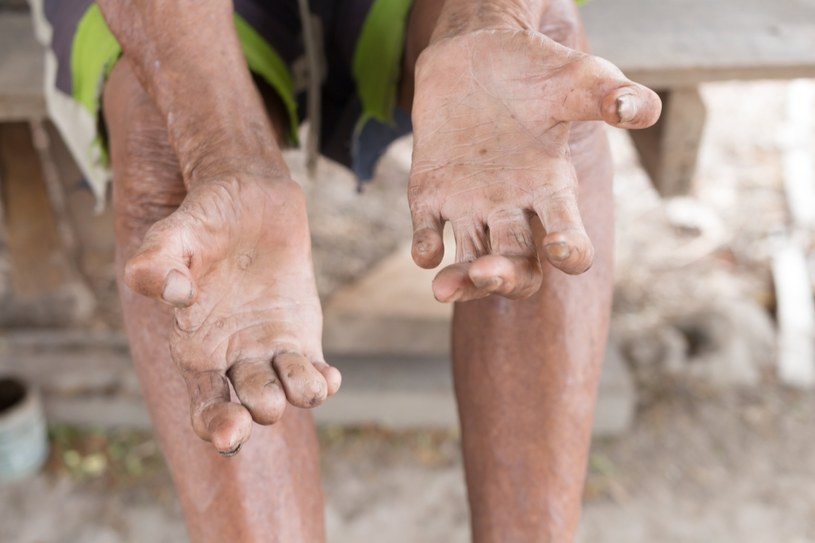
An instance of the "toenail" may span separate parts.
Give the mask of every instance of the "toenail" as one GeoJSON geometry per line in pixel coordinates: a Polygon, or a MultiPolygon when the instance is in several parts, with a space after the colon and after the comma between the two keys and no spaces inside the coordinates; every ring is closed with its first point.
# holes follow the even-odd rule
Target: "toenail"
{"type": "Polygon", "coordinates": [[[633,121],[637,113],[637,107],[633,96],[627,94],[618,97],[616,102],[617,106],[617,114],[620,122],[625,123],[633,121]]]}
{"type": "Polygon", "coordinates": [[[488,290],[494,290],[500,287],[503,283],[502,277],[494,276],[485,279],[479,280],[473,280],[474,285],[479,289],[488,290]]]}
{"type": "Polygon", "coordinates": [[[233,450],[229,451],[219,451],[219,454],[223,457],[228,457],[235,456],[241,450],[242,446],[242,444],[238,444],[233,450]]]}
{"type": "Polygon", "coordinates": [[[551,243],[545,246],[545,249],[549,257],[557,261],[562,261],[568,259],[571,254],[571,250],[565,242],[554,242],[556,243],[551,243]]]}
{"type": "Polygon", "coordinates": [[[162,292],[162,297],[164,301],[173,305],[189,303],[192,297],[192,291],[190,283],[185,276],[175,270],[171,270],[168,274],[162,292]]]}

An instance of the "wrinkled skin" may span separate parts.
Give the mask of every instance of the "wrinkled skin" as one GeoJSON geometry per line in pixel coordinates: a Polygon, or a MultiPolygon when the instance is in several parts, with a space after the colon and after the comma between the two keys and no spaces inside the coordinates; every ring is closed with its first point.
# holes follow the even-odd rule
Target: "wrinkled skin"
{"type": "Polygon", "coordinates": [[[443,257],[442,222],[451,221],[456,241],[456,264],[441,271],[434,282],[434,293],[439,301],[464,301],[495,294],[524,299],[539,290],[541,278],[539,255],[568,274],[582,273],[592,265],[593,248],[584,228],[577,206],[578,185],[568,146],[571,122],[599,120],[624,128],[640,128],[654,124],[662,107],[655,93],[626,79],[618,69],[606,61],[565,47],[537,32],[502,30],[483,30],[437,42],[424,51],[417,66],[413,117],[415,138],[409,197],[414,225],[413,258],[421,267],[436,267],[443,257]],[[534,242],[531,223],[535,216],[542,222],[546,234],[540,253],[534,242]]]}
{"type": "Polygon", "coordinates": [[[189,388],[193,428],[225,455],[233,453],[249,438],[253,419],[260,424],[271,424],[280,419],[287,401],[298,407],[316,407],[340,387],[340,374],[324,362],[321,346],[321,309],[313,277],[307,225],[286,229],[287,222],[296,222],[305,207],[301,192],[294,184],[269,186],[261,181],[250,183],[222,180],[203,184],[189,193],[177,211],[149,229],[140,252],[128,262],[125,279],[135,290],[155,296],[176,307],[170,350],[189,388]],[[241,404],[231,402],[227,377],[234,387],[241,404]]]}

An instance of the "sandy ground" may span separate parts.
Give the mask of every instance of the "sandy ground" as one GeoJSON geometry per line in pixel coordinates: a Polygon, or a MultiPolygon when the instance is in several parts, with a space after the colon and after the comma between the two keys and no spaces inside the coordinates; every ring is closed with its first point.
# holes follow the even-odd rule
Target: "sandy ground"
{"type": "MultiPolygon", "coordinates": [[[[579,543],[701,543],[799,543],[815,541],[815,462],[812,417],[815,399],[811,394],[795,394],[768,383],[759,390],[712,391],[699,384],[676,381],[662,399],[641,412],[636,428],[624,438],[594,443],[579,543]]],[[[346,430],[325,427],[321,432],[329,541],[340,543],[368,541],[448,543],[468,541],[467,508],[455,433],[421,432],[394,434],[375,429],[346,430]]],[[[88,452],[103,443],[107,448],[116,438],[84,435],[61,441],[47,473],[31,481],[0,487],[0,541],[21,543],[70,542],[92,543],[147,542],[181,542],[186,540],[179,509],[166,473],[148,436],[138,438],[143,468],[127,468],[114,459],[102,470],[86,459],[99,457],[88,452]],[[85,468],[78,468],[69,458],[84,446],[85,468]],[[74,468],[65,467],[65,454],[74,468]]]]}
{"type": "MultiPolygon", "coordinates": [[[[786,543],[815,542],[815,465],[814,394],[792,392],[775,383],[773,367],[774,331],[770,316],[773,304],[769,260],[789,227],[782,191],[779,134],[787,85],[775,83],[715,85],[703,89],[710,113],[694,198],[661,202],[651,190],[621,133],[612,134],[618,173],[614,196],[618,214],[617,271],[614,330],[637,378],[640,398],[636,425],[627,436],[593,444],[580,543],[657,542],[786,543]],[[712,332],[703,317],[712,313],[754,317],[730,319],[731,327],[712,332]]],[[[54,429],[54,454],[46,472],[27,482],[0,486],[0,541],[17,543],[176,542],[185,540],[179,509],[158,452],[150,437],[136,434],[79,434],[69,429],[54,429]]],[[[321,429],[329,541],[452,542],[468,540],[467,511],[456,432],[387,433],[381,429],[321,429]]],[[[304,182],[315,197],[311,212],[323,217],[314,225],[316,258],[332,270],[320,276],[321,290],[326,295],[393,249],[404,237],[406,217],[403,187],[388,184],[368,189],[386,211],[373,212],[355,195],[350,180],[343,186],[304,182]],[[374,245],[343,240],[365,238],[360,222],[349,218],[359,213],[382,233],[374,245]]],[[[404,168],[404,154],[395,153],[382,168],[404,168]]]]}

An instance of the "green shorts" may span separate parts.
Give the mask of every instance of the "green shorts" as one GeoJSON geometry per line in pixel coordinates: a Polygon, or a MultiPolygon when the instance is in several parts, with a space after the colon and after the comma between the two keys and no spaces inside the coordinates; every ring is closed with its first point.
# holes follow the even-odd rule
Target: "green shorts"
{"type": "MultiPolygon", "coordinates": [[[[320,39],[324,77],[320,86],[320,153],[345,165],[362,181],[371,178],[377,161],[392,141],[410,131],[410,116],[396,106],[406,23],[412,0],[309,0],[310,15],[319,19],[320,39]]],[[[101,111],[101,95],[105,79],[121,53],[121,48],[107,26],[97,5],[91,0],[31,0],[37,34],[47,46],[45,94],[50,116],[60,131],[95,194],[102,199],[110,177],[101,111]]],[[[307,73],[303,34],[297,0],[234,0],[236,31],[250,70],[276,92],[287,111],[290,125],[288,132],[291,142],[296,143],[298,126],[305,118],[307,78],[299,74],[307,73]]]]}

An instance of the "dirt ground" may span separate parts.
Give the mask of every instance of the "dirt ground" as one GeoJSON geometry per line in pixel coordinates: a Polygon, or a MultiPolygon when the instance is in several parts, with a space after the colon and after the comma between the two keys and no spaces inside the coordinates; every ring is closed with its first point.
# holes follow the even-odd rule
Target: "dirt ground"
{"type": "MultiPolygon", "coordinates": [[[[626,138],[618,132],[611,133],[618,174],[614,192],[617,211],[617,279],[613,330],[638,384],[637,422],[626,436],[593,443],[579,543],[678,543],[815,543],[815,393],[791,391],[775,382],[775,337],[770,259],[790,230],[782,186],[781,139],[787,83],[714,84],[703,89],[710,115],[693,198],[659,201],[638,167],[626,138]]],[[[54,427],[52,457],[44,473],[26,482],[0,486],[0,541],[20,543],[175,542],[186,540],[177,502],[156,446],[149,435],[134,433],[94,433],[54,427]]],[[[329,542],[459,542],[468,541],[467,510],[456,431],[391,433],[379,428],[320,428],[329,542]]],[[[406,224],[403,188],[388,184],[368,189],[373,197],[386,204],[385,211],[373,212],[355,196],[350,179],[346,185],[307,185],[314,197],[311,213],[325,218],[315,221],[315,254],[330,272],[321,276],[321,292],[330,292],[398,245],[406,224]],[[360,239],[360,223],[347,218],[358,212],[384,233],[372,248],[341,239],[360,239]],[[333,201],[343,212],[320,213],[333,201]],[[333,258],[332,253],[352,254],[352,258],[333,258]]],[[[397,150],[382,167],[396,170],[404,167],[404,150],[397,150]]]]}
{"type": "MultiPolygon", "coordinates": [[[[635,428],[623,438],[593,443],[579,543],[703,543],[801,543],[815,541],[815,461],[812,422],[815,397],[766,384],[759,389],[715,391],[697,383],[674,380],[659,400],[641,411],[635,428]]],[[[187,539],[167,473],[149,436],[126,434],[72,434],[56,431],[54,455],[46,473],[31,481],[0,487],[0,542],[49,543],[179,542],[187,539]]],[[[329,542],[354,543],[365,541],[449,543],[468,541],[467,507],[455,432],[390,433],[376,429],[321,428],[329,542]]]]}

